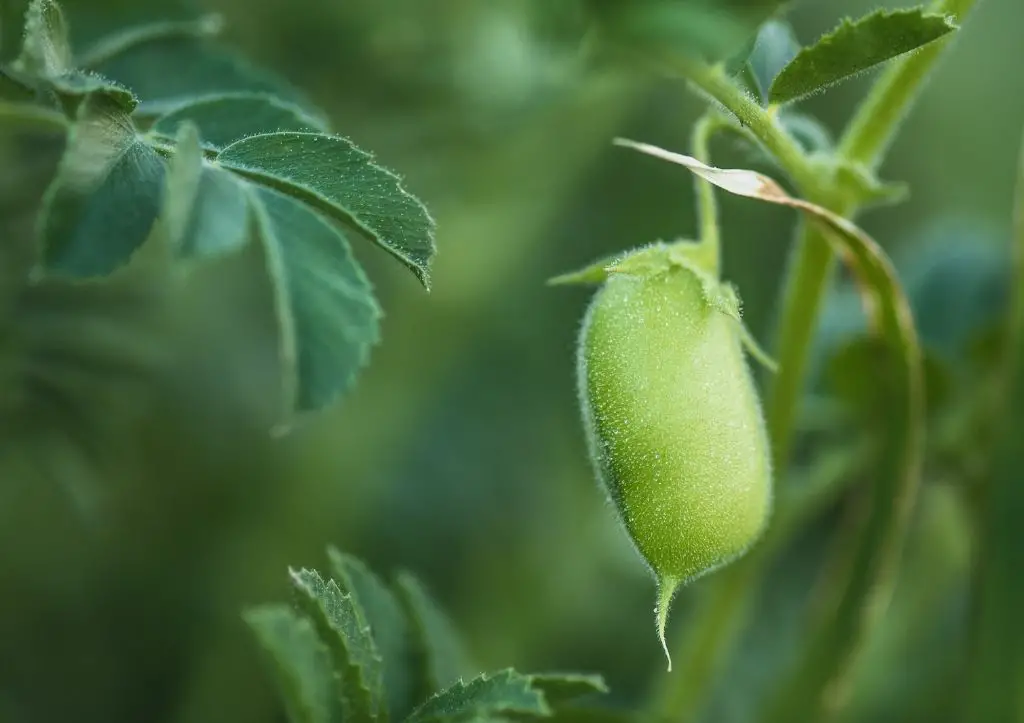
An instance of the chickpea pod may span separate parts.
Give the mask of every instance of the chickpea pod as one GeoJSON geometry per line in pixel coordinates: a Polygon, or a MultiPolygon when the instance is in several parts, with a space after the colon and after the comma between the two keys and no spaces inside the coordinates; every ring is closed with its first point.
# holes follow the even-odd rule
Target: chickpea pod
{"type": "Polygon", "coordinates": [[[598,475],[634,545],[651,569],[658,583],[657,633],[668,658],[664,632],[670,602],[679,587],[741,556],[762,533],[770,513],[772,492],[769,444],[760,404],[744,354],[745,348],[762,358],[740,321],[738,300],[732,288],[705,271],[695,254],[696,244],[653,245],[630,253],[606,269],[607,277],[586,311],[578,346],[578,389],[589,450],[598,475]]]}

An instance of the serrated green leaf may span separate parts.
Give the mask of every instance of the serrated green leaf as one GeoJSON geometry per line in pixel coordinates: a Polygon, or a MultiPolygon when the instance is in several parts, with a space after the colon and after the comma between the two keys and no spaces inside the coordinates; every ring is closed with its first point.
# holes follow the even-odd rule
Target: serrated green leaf
{"type": "Polygon", "coordinates": [[[378,341],[380,312],[370,284],[341,231],[308,207],[293,198],[266,187],[247,184],[247,191],[268,260],[268,269],[275,287],[282,334],[282,356],[289,378],[284,389],[293,409],[302,412],[320,410],[348,389],[367,360],[371,347],[378,341]]]}
{"type": "Polygon", "coordinates": [[[409,622],[401,605],[392,591],[360,560],[331,547],[328,551],[331,575],[345,592],[354,596],[366,617],[384,664],[384,681],[391,720],[402,720],[418,700],[412,700],[412,675],[409,669],[411,652],[409,622]]]}
{"type": "Polygon", "coordinates": [[[217,158],[220,164],[314,205],[331,216],[355,227],[410,268],[429,289],[429,265],[434,253],[434,222],[424,205],[404,188],[398,176],[375,163],[372,156],[344,138],[319,134],[286,132],[255,136],[237,142],[225,148],[217,158]]]}
{"type": "Polygon", "coordinates": [[[396,591],[410,622],[412,637],[413,666],[416,672],[415,699],[421,700],[446,688],[459,679],[469,670],[468,657],[454,625],[415,577],[407,573],[400,573],[395,580],[396,591]]]}
{"type": "Polygon", "coordinates": [[[552,712],[541,693],[531,687],[531,679],[510,669],[492,674],[484,674],[467,683],[460,681],[433,696],[416,709],[407,719],[407,723],[431,723],[445,721],[458,722],[505,714],[522,714],[547,717],[552,712]]]}
{"type": "Polygon", "coordinates": [[[312,104],[296,89],[277,75],[253,65],[242,57],[201,37],[154,33],[140,42],[123,46],[118,52],[101,58],[86,67],[131,88],[142,101],[136,115],[156,116],[172,110],[188,100],[230,92],[253,92],[270,94],[297,104],[313,113],[312,104]]]}
{"type": "Polygon", "coordinates": [[[290,723],[333,723],[332,702],[335,684],[328,650],[320,640],[311,622],[298,616],[282,605],[268,605],[246,610],[243,614],[244,620],[251,627],[273,666],[274,677],[285,704],[290,723]]]}
{"type": "Polygon", "coordinates": [[[604,694],[610,692],[602,676],[587,674],[567,672],[532,673],[528,677],[533,688],[542,692],[548,704],[554,708],[588,695],[597,693],[604,694]]]}
{"type": "Polygon", "coordinates": [[[299,569],[290,572],[291,581],[297,593],[298,604],[312,619],[321,637],[331,652],[340,681],[340,692],[347,723],[357,723],[373,721],[386,714],[383,704],[382,662],[364,615],[352,596],[344,594],[333,580],[325,582],[315,570],[299,569]]]}
{"type": "Polygon", "coordinates": [[[904,10],[878,10],[855,21],[845,20],[832,32],[824,36],[814,45],[804,48],[777,76],[771,86],[770,97],[772,103],[790,102],[818,92],[894,58],[923,46],[940,38],[957,28],[946,16],[928,13],[921,8],[904,10]]]}
{"type": "Polygon", "coordinates": [[[287,131],[307,132],[326,131],[321,120],[312,117],[298,106],[265,94],[249,93],[232,93],[196,99],[170,111],[156,120],[150,130],[169,136],[174,136],[180,123],[187,120],[198,126],[203,144],[207,148],[219,150],[232,143],[253,135],[287,131]]]}
{"type": "Polygon", "coordinates": [[[801,48],[789,23],[782,20],[768,20],[760,29],[747,62],[750,69],[750,74],[760,98],[766,102],[773,81],[782,69],[792,61],[801,48]]]}
{"type": "Polygon", "coordinates": [[[40,237],[44,247],[44,263],[50,270],[77,277],[103,276],[125,264],[147,237],[160,211],[165,164],[162,158],[138,136],[128,115],[115,99],[104,93],[85,97],[69,136],[68,147],[56,177],[48,190],[40,220],[40,237]]]}
{"type": "Polygon", "coordinates": [[[23,44],[21,52],[15,62],[15,67],[26,72],[45,77],[63,74],[73,68],[67,26],[60,5],[52,0],[31,0],[26,12],[23,44]]]}

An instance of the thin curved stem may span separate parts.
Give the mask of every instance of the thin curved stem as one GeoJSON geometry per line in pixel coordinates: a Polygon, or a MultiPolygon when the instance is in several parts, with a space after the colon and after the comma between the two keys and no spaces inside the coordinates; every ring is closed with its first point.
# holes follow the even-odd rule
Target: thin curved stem
{"type": "MultiPolygon", "coordinates": [[[[697,209],[700,233],[699,241],[715,274],[719,274],[721,254],[721,236],[719,222],[718,205],[713,184],[695,175],[695,187],[697,198],[697,209]]],[[[710,141],[715,132],[721,128],[721,119],[710,113],[705,113],[694,126],[691,138],[691,152],[694,158],[710,166],[710,141]]]]}

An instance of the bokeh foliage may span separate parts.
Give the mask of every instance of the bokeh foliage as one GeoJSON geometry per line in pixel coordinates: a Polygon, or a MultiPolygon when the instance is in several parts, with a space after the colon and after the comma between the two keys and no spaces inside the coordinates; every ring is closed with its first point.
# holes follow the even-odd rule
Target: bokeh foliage
{"type": "MultiPolygon", "coordinates": [[[[0,720],[279,720],[279,703],[239,612],[245,605],[287,597],[287,566],[326,568],[325,542],[353,551],[381,572],[406,567],[428,582],[455,619],[483,669],[577,669],[604,673],[615,705],[637,705],[664,667],[650,634],[651,583],[593,484],[576,412],[571,351],[587,292],[551,292],[542,282],[563,269],[654,239],[693,234],[691,180],[676,168],[640,163],[607,141],[623,134],[682,149],[701,105],[681,89],[608,59],[595,68],[578,50],[578,15],[535,0],[348,0],[206,0],[202,9],[224,12],[227,38],[300,89],[290,102],[322,108],[332,124],[397,170],[438,219],[438,250],[429,297],[391,258],[364,244],[354,252],[378,287],[383,341],[353,394],[282,441],[264,434],[280,408],[274,334],[258,279],[244,260],[203,277],[169,309],[156,282],[84,298],[54,290],[45,298],[18,300],[14,307],[38,310],[0,331],[4,445],[0,454],[0,720]],[[115,323],[153,371],[142,376],[56,373],[78,416],[44,398],[28,411],[11,400],[33,334],[69,325],[79,334],[115,323]]],[[[1016,52],[1024,9],[1013,2],[984,2],[933,79],[885,168],[885,177],[911,184],[907,202],[866,215],[863,224],[896,258],[934,364],[932,422],[926,484],[892,605],[856,679],[857,695],[844,720],[959,720],[968,587],[976,556],[958,500],[988,471],[984,422],[993,352],[985,337],[1005,306],[1013,158],[1024,117],[1024,80],[1004,71],[1016,52]]],[[[755,601],[756,614],[704,711],[709,721],[744,721],[793,653],[823,557],[842,522],[845,497],[812,521],[775,563],[755,601]]],[[[723,198],[725,273],[742,291],[746,323],[767,338],[793,221],[789,213],[723,198]]],[[[841,284],[821,324],[822,377],[809,396],[793,477],[814,474],[820,451],[851,435],[865,409],[841,401],[866,395],[829,381],[827,355],[864,324],[851,290],[841,284]]],[[[60,152],[58,138],[33,129],[0,138],[0,240],[32,233],[33,213],[60,152]]],[[[148,2],[66,1],[72,31],[85,43],[128,21],[146,20],[148,2]]],[[[860,78],[802,106],[835,133],[867,85],[860,78]]],[[[836,24],[830,4],[805,2],[792,8],[796,36],[807,43],[836,24]]],[[[2,5],[2,56],[16,52],[22,3],[2,5]]],[[[718,165],[763,164],[738,142],[714,147],[718,165]]],[[[669,635],[681,635],[700,585],[680,597],[669,635]]],[[[163,76],[180,80],[191,71],[177,56],[149,59],[163,76]]],[[[852,16],[874,4],[849,2],[852,16]]]]}

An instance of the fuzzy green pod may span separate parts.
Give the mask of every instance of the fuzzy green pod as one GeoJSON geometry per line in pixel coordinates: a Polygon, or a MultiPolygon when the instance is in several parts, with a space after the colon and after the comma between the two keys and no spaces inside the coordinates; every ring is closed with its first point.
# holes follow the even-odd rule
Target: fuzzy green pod
{"type": "Polygon", "coordinates": [[[629,536],[657,579],[659,589],[656,622],[662,646],[669,604],[678,587],[739,557],[761,534],[769,517],[772,495],[770,452],[762,411],[743,351],[749,342],[739,318],[738,301],[731,288],[682,255],[660,245],[632,253],[607,270],[609,275],[594,297],[584,318],[578,349],[578,388],[590,455],[629,536]]]}

